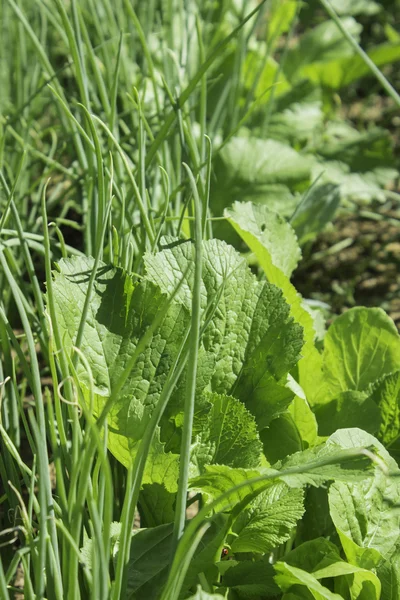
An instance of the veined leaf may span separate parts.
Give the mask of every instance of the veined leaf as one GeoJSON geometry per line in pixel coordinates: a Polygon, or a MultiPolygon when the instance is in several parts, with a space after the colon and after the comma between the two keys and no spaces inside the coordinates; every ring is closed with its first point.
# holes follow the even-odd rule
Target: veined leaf
{"type": "Polygon", "coordinates": [[[318,580],[329,578],[335,578],[335,591],[343,590],[344,597],[360,598],[359,593],[368,591],[370,595],[360,597],[373,600],[379,600],[381,592],[381,585],[379,580],[375,573],[357,566],[349,564],[342,559],[336,546],[324,538],[317,538],[313,540],[302,544],[285,556],[284,561],[293,567],[301,569],[311,574],[318,580]]]}
{"type": "Polygon", "coordinates": [[[251,414],[239,400],[231,396],[213,394],[208,396],[209,406],[206,410],[206,419],[201,421],[201,430],[198,436],[198,451],[195,445],[191,460],[198,464],[200,472],[204,464],[222,464],[234,467],[250,468],[259,466],[262,449],[262,445],[260,441],[255,420],[251,414]]]}
{"type": "Polygon", "coordinates": [[[323,365],[326,387],[325,392],[331,399],[348,390],[364,391],[384,375],[394,372],[400,368],[400,337],[392,320],[380,308],[353,308],[337,318],[326,334],[324,342],[323,365]]]}
{"type": "MultiPolygon", "coordinates": [[[[321,357],[314,345],[315,332],[312,317],[302,304],[302,299],[290,281],[286,273],[282,270],[283,262],[278,257],[286,252],[291,253],[292,265],[299,252],[294,237],[288,238],[292,240],[289,249],[283,245],[281,241],[275,240],[279,249],[272,249],[268,241],[268,237],[263,235],[262,226],[271,227],[274,222],[274,214],[265,207],[256,207],[250,203],[242,203],[236,202],[231,209],[226,210],[225,214],[232,225],[256,256],[269,281],[279,287],[290,307],[290,313],[294,320],[303,327],[305,342],[302,351],[302,359],[298,364],[301,387],[305,390],[307,399],[311,401],[313,397],[322,385],[321,357]]],[[[279,229],[291,231],[290,224],[281,222],[279,229]]]]}
{"type": "Polygon", "coordinates": [[[293,529],[304,513],[303,498],[303,491],[299,489],[292,489],[280,481],[263,492],[242,511],[236,520],[232,529],[235,537],[230,545],[233,552],[252,552],[266,554],[289,538],[293,529]]]}
{"type": "Polygon", "coordinates": [[[301,569],[292,566],[284,562],[277,562],[274,566],[276,572],[275,581],[283,591],[289,591],[294,586],[305,586],[311,593],[313,598],[317,600],[323,599],[330,600],[343,600],[341,595],[332,592],[321,584],[313,575],[301,569]]]}
{"type": "Polygon", "coordinates": [[[392,444],[400,437],[400,371],[395,372],[385,376],[376,383],[373,387],[373,391],[370,398],[376,403],[379,409],[381,421],[378,437],[385,446],[392,444]]]}
{"type": "MultiPolygon", "coordinates": [[[[109,413],[109,448],[122,463],[129,464],[134,456],[171,369],[177,359],[189,324],[193,267],[190,242],[180,244],[173,241],[161,252],[146,257],[146,279],[134,286],[129,276],[120,270],[101,265],[95,284],[81,346],[90,367],[94,385],[94,414],[99,415],[114,387],[118,385],[128,362],[145,332],[156,317],[160,317],[160,323],[144,347],[109,413]],[[178,286],[185,272],[187,276],[174,300],[164,309],[166,299],[178,286]]],[[[204,391],[232,394],[244,402],[256,417],[259,427],[263,427],[290,404],[293,394],[285,386],[287,374],[297,362],[302,344],[301,328],[289,319],[289,309],[277,287],[258,282],[238,253],[224,243],[213,240],[204,244],[202,295],[203,320],[209,321],[200,345],[196,395],[197,411],[203,410],[208,404],[204,391]]],[[[60,261],[60,273],[55,273],[54,292],[59,325],[66,350],[71,350],[76,337],[93,260],[80,258],[60,261]]],[[[174,391],[161,426],[161,438],[154,442],[144,483],[156,482],[164,485],[168,491],[176,490],[176,473],[178,456],[180,419],[185,379],[183,375],[174,391]]],[[[90,377],[82,364],[78,363],[77,372],[84,394],[89,402],[90,377]]]]}

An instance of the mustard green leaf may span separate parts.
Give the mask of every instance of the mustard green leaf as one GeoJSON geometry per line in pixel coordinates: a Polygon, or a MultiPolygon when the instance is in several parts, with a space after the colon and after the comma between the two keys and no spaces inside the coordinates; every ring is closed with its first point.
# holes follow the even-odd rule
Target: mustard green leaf
{"type": "Polygon", "coordinates": [[[264,554],[269,552],[287,540],[304,512],[303,493],[302,489],[292,489],[282,482],[278,482],[260,494],[240,513],[233,526],[232,530],[235,536],[231,544],[232,552],[252,552],[264,554]]]}

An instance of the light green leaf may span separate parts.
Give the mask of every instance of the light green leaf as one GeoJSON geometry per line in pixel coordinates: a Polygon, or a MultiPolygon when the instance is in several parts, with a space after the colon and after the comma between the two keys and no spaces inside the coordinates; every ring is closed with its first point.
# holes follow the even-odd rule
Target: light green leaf
{"type": "MultiPolygon", "coordinates": [[[[390,560],[400,554],[400,513],[393,509],[393,504],[399,503],[400,493],[400,478],[388,476],[380,467],[376,465],[373,477],[368,480],[357,482],[334,482],[330,488],[329,495],[330,510],[333,521],[341,539],[347,538],[360,548],[373,549],[378,551],[385,559],[390,560]]],[[[350,437],[343,429],[338,434],[343,445],[347,443],[348,448],[363,445],[374,445],[389,471],[400,474],[396,463],[382,445],[373,436],[359,430],[350,437]]],[[[355,552],[351,545],[344,546],[345,550],[355,552]]],[[[353,562],[357,555],[349,555],[348,559],[353,562]]]]}
{"type": "Polygon", "coordinates": [[[379,443],[372,435],[365,439],[361,430],[354,428],[340,430],[331,435],[326,442],[318,446],[297,453],[274,465],[279,471],[283,471],[304,465],[306,473],[282,475],[281,479],[293,487],[297,487],[307,484],[318,486],[327,481],[361,481],[368,480],[373,474],[369,459],[357,453],[353,454],[354,449],[370,448],[379,443]]]}
{"type": "Polygon", "coordinates": [[[301,257],[301,253],[294,230],[287,221],[283,219],[276,213],[270,210],[265,206],[254,205],[250,202],[244,203],[235,202],[232,207],[226,211],[226,214],[233,224],[250,235],[256,237],[269,255],[272,268],[279,269],[285,276],[289,278],[296,267],[301,257]]]}
{"type": "Polygon", "coordinates": [[[235,490],[226,502],[229,506],[241,503],[249,494],[261,489],[264,485],[274,485],[275,479],[283,481],[292,487],[303,487],[308,484],[317,486],[333,480],[348,481],[362,481],[374,473],[370,468],[370,459],[357,450],[353,440],[360,440],[359,449],[374,446],[373,442],[380,443],[371,436],[367,440],[360,436],[358,428],[338,431],[323,444],[297,453],[278,463],[271,469],[267,468],[251,469],[234,469],[227,466],[217,465],[207,465],[203,474],[191,480],[191,488],[209,495],[211,499],[215,499],[237,486],[244,484],[242,488],[235,490]],[[271,478],[271,483],[264,481],[246,484],[249,480],[264,476],[271,478]]]}
{"type": "MultiPolygon", "coordinates": [[[[294,395],[285,386],[287,374],[298,361],[302,343],[301,328],[289,318],[289,307],[283,301],[281,293],[276,287],[257,281],[240,256],[233,248],[218,240],[211,240],[204,244],[203,265],[203,307],[211,306],[212,316],[203,337],[199,353],[198,376],[199,387],[224,394],[230,394],[242,400],[255,417],[259,428],[267,426],[271,419],[285,410],[294,395]],[[218,299],[218,307],[213,306],[218,299]]],[[[171,293],[178,283],[180,273],[185,272],[191,261],[190,243],[177,245],[155,255],[147,255],[146,262],[148,275],[166,294],[171,293]]],[[[183,284],[176,299],[189,308],[191,301],[190,283],[193,272],[188,272],[188,285],[183,284]]],[[[175,407],[172,400],[169,411],[175,407]]],[[[181,397],[178,391],[176,397],[181,397]]]]}
{"type": "Polygon", "coordinates": [[[336,578],[335,585],[335,591],[343,590],[344,597],[348,597],[349,590],[351,598],[359,598],[359,594],[366,589],[370,594],[369,598],[372,600],[379,600],[381,591],[381,585],[377,575],[370,571],[348,563],[342,559],[336,546],[324,538],[318,538],[302,544],[285,556],[285,562],[293,566],[304,570],[312,574],[317,580],[329,578],[336,578]]]}
{"type": "Polygon", "coordinates": [[[296,395],[288,409],[288,410],[292,416],[304,445],[304,448],[315,445],[317,443],[318,435],[317,422],[315,416],[306,400],[296,395]]]}
{"type": "Polygon", "coordinates": [[[241,136],[243,137],[233,137],[219,153],[216,171],[222,186],[230,186],[234,185],[246,188],[269,184],[283,184],[296,183],[308,180],[310,176],[310,170],[315,161],[313,157],[301,154],[286,144],[273,140],[265,140],[258,138],[241,136]]]}
{"type": "Polygon", "coordinates": [[[343,600],[341,596],[332,592],[321,584],[313,575],[301,569],[292,566],[284,562],[277,562],[274,566],[276,573],[275,580],[279,586],[284,592],[289,591],[294,586],[305,586],[311,593],[313,598],[317,600],[323,599],[330,600],[343,600]]]}
{"type": "Polygon", "coordinates": [[[337,397],[340,393],[348,390],[361,391],[367,390],[369,386],[385,375],[400,369],[400,337],[392,320],[380,308],[353,308],[337,318],[326,334],[324,342],[323,367],[326,388],[324,392],[325,396],[320,398],[321,402],[325,402],[329,399],[337,397]]]}
{"type": "Polygon", "coordinates": [[[280,482],[270,487],[259,495],[240,513],[233,526],[235,537],[230,545],[233,552],[252,552],[266,554],[289,538],[298,521],[304,513],[303,498],[303,491],[299,489],[291,489],[285,484],[280,482]]]}
{"type": "Polygon", "coordinates": [[[206,408],[207,415],[205,420],[201,422],[201,431],[193,451],[192,460],[198,464],[200,471],[205,464],[223,464],[232,467],[239,467],[248,468],[257,467],[260,463],[262,448],[254,418],[245,407],[242,402],[231,396],[215,394],[206,396],[210,405],[206,408]]]}
{"type": "MultiPolygon", "coordinates": [[[[199,491],[206,494],[213,500],[235,487],[244,483],[247,481],[261,476],[262,470],[231,468],[227,466],[219,465],[206,465],[204,473],[197,477],[191,479],[190,486],[194,491],[199,491]]],[[[265,483],[259,483],[246,485],[232,493],[228,501],[224,503],[227,506],[233,506],[240,503],[243,500],[251,493],[262,487],[265,483]]]]}
{"type": "MultiPolygon", "coordinates": [[[[99,414],[121,376],[139,341],[155,318],[164,310],[160,322],[131,371],[109,414],[109,448],[127,466],[134,457],[171,368],[179,352],[189,324],[193,273],[191,242],[181,244],[174,241],[160,253],[146,256],[146,279],[134,287],[130,278],[120,270],[100,265],[81,346],[91,369],[94,383],[94,414],[99,414]],[[165,300],[177,287],[186,271],[187,277],[175,299],[165,312],[165,300]]],[[[255,415],[262,426],[287,407],[294,395],[285,387],[287,373],[297,362],[302,344],[301,329],[289,319],[289,308],[284,302],[278,289],[266,283],[258,282],[238,253],[223,242],[213,240],[204,244],[202,295],[203,319],[210,321],[202,339],[199,355],[195,410],[201,411],[207,403],[203,394],[205,390],[232,394],[245,402],[249,397],[249,409],[256,408],[255,415]]],[[[93,266],[92,258],[60,261],[60,273],[55,274],[54,293],[61,334],[67,351],[71,350],[80,321],[89,275],[93,266]]],[[[155,480],[145,476],[144,483],[158,482],[165,485],[168,491],[175,491],[182,408],[182,397],[185,381],[184,375],[176,387],[161,425],[161,439],[155,441],[147,471],[153,470],[155,480]]],[[[89,402],[90,378],[80,362],[77,373],[84,393],[89,402]]]]}
{"type": "MultiPolygon", "coordinates": [[[[254,207],[249,203],[240,203],[236,202],[231,209],[225,211],[228,220],[256,256],[261,267],[264,271],[268,280],[280,288],[286,300],[290,306],[290,313],[294,320],[303,327],[304,335],[304,345],[302,351],[302,358],[298,364],[300,383],[306,394],[307,399],[311,401],[323,384],[323,379],[321,367],[322,359],[314,344],[315,331],[312,317],[302,304],[302,299],[281,268],[283,261],[279,259],[280,254],[287,252],[287,248],[280,241],[276,240],[277,248],[271,249],[270,245],[265,244],[261,225],[269,220],[271,212],[263,208],[264,219],[258,223],[254,219],[254,207]]],[[[292,243],[289,251],[297,254],[292,243]]],[[[291,258],[292,264],[295,258],[291,258]]]]}
{"type": "Polygon", "coordinates": [[[381,418],[381,422],[378,436],[382,443],[386,446],[393,444],[400,436],[400,371],[395,372],[385,376],[374,385],[371,399],[378,405],[381,418]]]}
{"type": "Polygon", "coordinates": [[[278,110],[272,114],[268,126],[268,136],[284,143],[289,142],[294,145],[299,142],[304,142],[308,140],[315,140],[316,136],[323,133],[323,122],[324,118],[321,101],[316,100],[308,102],[295,102],[281,111],[278,110]]]}

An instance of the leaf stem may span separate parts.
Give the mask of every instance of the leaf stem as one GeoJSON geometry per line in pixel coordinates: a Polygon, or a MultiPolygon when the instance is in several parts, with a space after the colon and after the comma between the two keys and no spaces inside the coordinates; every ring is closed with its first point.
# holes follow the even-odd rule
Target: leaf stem
{"type": "Polygon", "coordinates": [[[173,555],[179,541],[183,534],[185,523],[190,457],[196,386],[196,381],[201,319],[201,289],[202,267],[202,232],[201,203],[193,174],[188,166],[184,162],[183,166],[188,173],[193,195],[195,211],[195,261],[194,280],[192,300],[191,334],[188,360],[183,429],[180,457],[180,467],[176,507],[173,535],[173,555]]]}

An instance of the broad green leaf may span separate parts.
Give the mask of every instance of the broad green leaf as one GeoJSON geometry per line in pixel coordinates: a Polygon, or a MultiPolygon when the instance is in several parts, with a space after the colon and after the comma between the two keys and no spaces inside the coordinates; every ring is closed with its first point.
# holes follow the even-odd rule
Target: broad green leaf
{"type": "Polygon", "coordinates": [[[303,443],[304,448],[315,445],[318,439],[318,431],[316,418],[309,405],[306,399],[301,398],[296,395],[288,409],[292,417],[303,443]]]}
{"type": "Polygon", "coordinates": [[[274,580],[275,571],[266,557],[265,559],[254,561],[247,560],[238,562],[228,561],[219,564],[226,566],[228,568],[223,572],[222,581],[222,585],[233,591],[242,600],[257,600],[279,595],[279,589],[274,580]],[[229,565],[233,562],[233,567],[229,565]]]}
{"type": "Polygon", "coordinates": [[[272,421],[268,427],[261,432],[260,437],[263,444],[264,453],[268,461],[272,464],[290,455],[303,449],[302,443],[302,439],[298,430],[297,425],[291,414],[287,412],[281,415],[272,421]]]}
{"type": "MultiPolygon", "coordinates": [[[[129,600],[157,600],[167,577],[171,559],[171,551],[173,523],[135,531],[131,542],[130,560],[128,566],[128,582],[127,587],[129,600]]],[[[211,580],[217,576],[217,568],[215,564],[225,537],[229,528],[228,519],[223,515],[219,515],[210,522],[210,526],[200,543],[193,558],[184,583],[184,589],[188,590],[198,582],[198,574],[201,572],[208,575],[211,569],[211,580]]]]}
{"type": "Polygon", "coordinates": [[[393,444],[400,436],[400,371],[395,372],[385,376],[374,385],[371,399],[376,403],[379,408],[381,418],[381,422],[378,436],[382,443],[386,446],[393,444]]]}
{"type": "Polygon", "coordinates": [[[361,596],[361,598],[375,600],[379,600],[381,591],[381,585],[377,576],[372,572],[354,565],[349,564],[342,559],[336,546],[324,538],[318,538],[302,544],[285,556],[285,562],[292,566],[302,569],[312,574],[318,580],[330,578],[335,578],[335,590],[339,591],[343,590],[344,597],[348,597],[349,593],[351,598],[359,598],[361,591],[364,595],[368,590],[369,596],[361,596]]]}
{"type": "Polygon", "coordinates": [[[221,465],[210,465],[206,466],[203,474],[191,480],[191,488],[209,495],[211,499],[215,499],[239,485],[244,486],[234,491],[226,502],[227,505],[238,504],[250,494],[259,490],[266,485],[274,485],[275,479],[283,481],[292,487],[303,487],[308,484],[319,486],[328,481],[363,481],[374,473],[370,468],[370,459],[357,450],[354,440],[360,440],[359,449],[374,446],[373,442],[380,443],[371,436],[367,439],[361,438],[358,429],[350,429],[337,432],[324,443],[319,446],[299,452],[278,463],[271,468],[247,469],[235,469],[221,465]],[[270,484],[266,481],[245,484],[251,480],[262,476],[269,477],[270,484]]]}
{"type": "Polygon", "coordinates": [[[320,402],[325,402],[330,398],[338,397],[340,393],[350,390],[361,392],[367,390],[369,386],[385,375],[400,369],[400,337],[392,320],[380,308],[353,308],[337,318],[326,334],[324,342],[323,367],[326,388],[320,402]]]}
{"type": "Polygon", "coordinates": [[[248,51],[243,63],[243,84],[247,94],[252,93],[260,107],[264,106],[268,103],[270,96],[269,90],[274,86],[274,92],[278,95],[282,94],[290,89],[290,85],[279,67],[279,63],[270,55],[266,58],[267,47],[261,42],[257,47],[248,51]]]}
{"type": "Polygon", "coordinates": [[[318,421],[318,431],[320,436],[327,436],[332,434],[338,429],[353,427],[358,427],[370,433],[375,434],[379,429],[381,419],[380,410],[372,398],[365,392],[351,391],[347,391],[339,394],[337,398],[327,403],[316,407],[315,415],[318,421]]]}
{"type": "MultiPolygon", "coordinates": [[[[322,386],[321,356],[314,346],[315,331],[312,317],[302,304],[302,300],[286,274],[282,269],[283,261],[278,257],[289,251],[280,241],[276,240],[278,248],[272,248],[264,234],[262,225],[273,221],[273,213],[264,207],[261,209],[264,217],[257,222],[255,218],[254,207],[251,203],[240,203],[236,202],[231,209],[226,210],[225,214],[231,224],[256,256],[269,281],[279,287],[290,307],[290,313],[294,320],[303,327],[304,335],[304,345],[302,351],[302,358],[298,365],[301,385],[305,391],[307,399],[311,400],[322,386]]],[[[293,255],[291,259],[292,265],[298,252],[292,243],[289,250],[293,255]]],[[[290,225],[282,225],[282,229],[288,228],[290,231],[290,225]]]]}
{"type": "Polygon", "coordinates": [[[216,168],[216,173],[222,187],[228,188],[234,185],[241,186],[244,190],[267,184],[283,184],[296,183],[309,180],[311,168],[315,161],[313,157],[301,154],[286,144],[273,140],[265,140],[258,138],[241,136],[243,137],[233,137],[219,153],[216,168]]]}
{"type": "Polygon", "coordinates": [[[307,484],[318,486],[327,481],[339,481],[354,482],[367,480],[374,474],[370,466],[370,459],[357,453],[353,453],[354,449],[371,448],[380,443],[371,436],[364,438],[361,430],[354,428],[340,430],[331,435],[325,443],[294,454],[273,466],[280,471],[284,471],[298,467],[300,468],[304,465],[306,473],[282,475],[281,479],[293,487],[297,487],[307,484]]]}
{"type": "MultiPolygon", "coordinates": [[[[261,476],[262,470],[232,468],[221,465],[207,465],[203,474],[192,479],[189,486],[195,491],[199,491],[206,494],[213,500],[235,487],[244,483],[247,481],[261,476]]],[[[234,491],[226,502],[226,506],[232,506],[239,503],[243,500],[251,493],[262,487],[263,483],[249,484],[241,488],[234,491]]]]}
{"type": "MultiPolygon", "coordinates": [[[[385,559],[389,560],[400,555],[400,512],[393,509],[393,504],[399,503],[400,493],[400,477],[390,477],[377,465],[374,470],[374,476],[368,480],[353,483],[336,481],[330,486],[329,497],[330,510],[333,521],[341,539],[348,539],[360,548],[377,550],[385,559]]],[[[342,444],[346,444],[346,437],[348,446],[372,445],[377,449],[380,459],[384,461],[388,470],[398,475],[400,472],[396,463],[382,445],[372,436],[363,431],[359,430],[350,437],[345,431],[338,432],[342,444]]],[[[355,561],[357,554],[347,556],[351,562],[355,561]]],[[[344,546],[346,551],[354,551],[354,546],[344,546]]]]}
{"type": "MultiPolygon", "coordinates": [[[[300,327],[289,318],[289,306],[283,301],[281,292],[274,286],[258,282],[238,253],[223,242],[212,240],[204,244],[203,269],[203,307],[211,306],[212,316],[203,337],[199,353],[198,376],[198,387],[223,394],[230,394],[242,400],[256,418],[259,429],[267,426],[271,419],[285,410],[294,395],[285,386],[287,374],[298,361],[303,341],[300,327]]],[[[185,272],[191,261],[190,243],[177,245],[158,254],[146,256],[147,276],[166,294],[171,293],[178,283],[180,273],[185,272]]],[[[187,285],[182,285],[176,300],[189,308],[191,301],[190,281],[192,276],[190,271],[187,285]]],[[[172,401],[169,411],[176,407],[172,401]]],[[[178,391],[175,396],[179,399],[180,395],[178,391]]]]}
{"type": "Polygon", "coordinates": [[[280,270],[288,279],[296,267],[301,257],[301,253],[294,230],[284,219],[264,206],[255,205],[249,202],[245,203],[236,202],[226,213],[231,222],[257,238],[262,246],[266,249],[270,258],[271,267],[280,270]]]}
{"type": "MultiPolygon", "coordinates": [[[[94,383],[94,414],[99,415],[115,385],[119,382],[128,361],[147,328],[163,308],[165,297],[157,287],[147,281],[134,288],[131,279],[120,270],[101,265],[95,283],[81,346],[90,368],[94,383]]],[[[109,415],[109,439],[111,451],[125,464],[129,464],[151,416],[154,405],[180,348],[182,338],[187,330],[189,314],[180,304],[174,303],[162,317],[160,326],[131,372],[109,415]],[[166,344],[169,352],[160,352],[166,344]]],[[[64,345],[67,351],[72,348],[79,325],[89,277],[93,264],[93,259],[76,258],[60,262],[60,273],[55,273],[54,296],[58,320],[64,345]]],[[[90,380],[83,364],[79,362],[77,368],[78,377],[89,402],[90,380]]],[[[161,445],[155,441],[153,455],[160,454],[161,445]]],[[[176,458],[169,454],[166,462],[176,465],[176,458]]],[[[165,470],[165,461],[160,467],[165,470]]]]}
{"type": "MultiPolygon", "coordinates": [[[[160,324],[151,337],[130,373],[109,415],[109,448],[126,465],[131,462],[171,369],[179,352],[189,324],[193,273],[191,243],[167,242],[163,251],[145,258],[147,277],[134,287],[130,278],[120,270],[100,265],[81,346],[91,370],[94,383],[94,414],[99,414],[121,376],[138,343],[156,316],[160,316],[160,324]],[[165,312],[165,300],[178,286],[185,272],[187,277],[175,299],[165,312]]],[[[203,390],[232,394],[245,402],[250,399],[256,409],[255,417],[263,427],[290,403],[293,395],[285,386],[287,373],[297,362],[302,344],[301,329],[289,319],[289,309],[277,288],[257,281],[240,256],[223,242],[213,240],[204,244],[202,299],[203,318],[209,321],[200,346],[196,394],[197,410],[201,411],[207,404],[203,390]]],[[[60,273],[55,274],[54,291],[59,325],[66,350],[71,350],[76,336],[93,261],[89,258],[60,261],[60,273]]],[[[145,478],[144,483],[163,483],[168,491],[175,491],[182,409],[182,397],[186,378],[182,376],[172,396],[165,418],[161,424],[161,439],[155,441],[148,467],[153,471],[155,479],[145,478]]],[[[78,376],[88,401],[90,380],[83,365],[78,363],[78,376]]]]}
{"type": "Polygon", "coordinates": [[[303,498],[303,491],[299,489],[291,489],[286,484],[279,482],[257,496],[239,515],[232,528],[235,537],[230,545],[233,552],[252,552],[266,554],[289,538],[298,521],[304,513],[303,498]]]}
{"type": "MultiPolygon", "coordinates": [[[[341,32],[333,21],[326,21],[306,32],[301,36],[297,44],[289,50],[284,66],[284,70],[285,74],[288,78],[293,80],[301,78],[308,65],[311,69],[315,64],[325,64],[342,57],[347,57],[353,54],[353,50],[341,32]]],[[[345,27],[351,34],[357,38],[362,28],[352,17],[347,17],[341,21],[345,27]]]]}
{"type": "Polygon", "coordinates": [[[332,592],[321,584],[313,575],[301,569],[292,566],[284,562],[277,562],[274,566],[276,572],[275,581],[283,591],[289,591],[294,586],[305,586],[311,593],[313,598],[317,600],[323,599],[330,600],[343,600],[341,596],[332,592]]]}
{"type": "Polygon", "coordinates": [[[232,467],[239,467],[250,468],[259,466],[262,448],[254,418],[245,407],[243,403],[231,396],[214,394],[208,396],[209,406],[206,410],[207,416],[201,423],[201,431],[198,436],[198,451],[195,444],[192,460],[198,464],[200,472],[204,464],[223,464],[232,467]]]}

